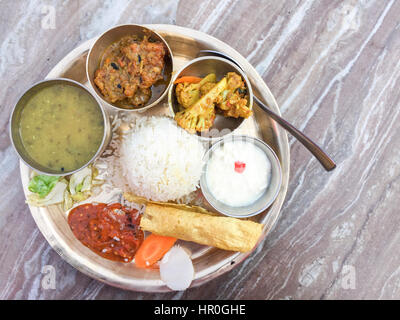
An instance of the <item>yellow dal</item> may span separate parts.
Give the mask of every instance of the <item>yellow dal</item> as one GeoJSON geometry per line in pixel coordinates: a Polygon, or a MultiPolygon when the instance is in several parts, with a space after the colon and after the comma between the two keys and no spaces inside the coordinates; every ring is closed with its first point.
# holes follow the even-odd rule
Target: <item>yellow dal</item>
{"type": "Polygon", "coordinates": [[[85,165],[96,153],[103,139],[104,129],[103,116],[95,101],[85,90],[71,85],[61,84],[54,84],[39,91],[29,99],[21,114],[20,126],[19,131],[24,146],[32,159],[42,166],[61,173],[73,171],[85,165]]]}

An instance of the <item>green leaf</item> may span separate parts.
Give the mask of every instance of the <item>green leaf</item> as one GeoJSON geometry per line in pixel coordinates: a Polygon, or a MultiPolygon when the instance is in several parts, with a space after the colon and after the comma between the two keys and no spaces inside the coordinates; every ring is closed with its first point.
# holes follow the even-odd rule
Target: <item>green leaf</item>
{"type": "Polygon", "coordinates": [[[56,176],[38,175],[34,177],[33,177],[29,184],[28,188],[31,192],[36,193],[38,194],[40,198],[44,198],[54,187],[58,181],[60,177],[56,176]]]}
{"type": "Polygon", "coordinates": [[[76,192],[80,192],[82,190],[83,184],[83,180],[81,183],[76,186],[76,192]]]}

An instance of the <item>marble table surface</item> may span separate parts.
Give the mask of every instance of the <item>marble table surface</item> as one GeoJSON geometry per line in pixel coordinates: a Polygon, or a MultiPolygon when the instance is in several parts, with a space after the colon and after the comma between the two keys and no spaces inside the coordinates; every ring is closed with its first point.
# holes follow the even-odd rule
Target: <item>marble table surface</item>
{"type": "Polygon", "coordinates": [[[400,196],[400,113],[400,1],[390,0],[252,1],[172,0],[45,0],[41,1],[5,0],[0,3],[0,299],[400,299],[400,196]],[[276,99],[284,116],[318,143],[336,160],[338,168],[328,174],[301,144],[290,136],[291,159],[289,189],[278,223],[262,244],[247,260],[232,271],[202,286],[182,292],[159,294],[130,292],[105,285],[82,274],[66,263],[48,244],[36,226],[25,203],[20,179],[18,158],[11,146],[8,131],[9,114],[18,96],[31,84],[42,79],[62,57],[82,42],[119,23],[165,23],[188,27],[208,33],[231,45],[250,61],[266,82],[276,99]],[[42,286],[43,266],[52,265],[56,272],[56,289],[42,286]]]}

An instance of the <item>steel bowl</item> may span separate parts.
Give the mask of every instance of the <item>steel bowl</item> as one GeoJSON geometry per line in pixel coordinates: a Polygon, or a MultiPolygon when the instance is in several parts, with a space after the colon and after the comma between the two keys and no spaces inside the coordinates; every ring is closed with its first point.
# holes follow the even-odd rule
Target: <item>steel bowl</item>
{"type": "MultiPolygon", "coordinates": [[[[241,75],[245,82],[249,97],[247,106],[252,110],[253,102],[253,94],[251,85],[245,73],[236,65],[230,61],[221,57],[209,56],[204,56],[191,60],[178,71],[174,76],[168,94],[168,101],[171,113],[174,115],[181,110],[178,103],[175,92],[176,85],[172,84],[180,77],[185,76],[192,76],[203,77],[210,73],[216,73],[217,81],[221,79],[229,72],[235,72],[241,75]]],[[[213,125],[209,130],[196,134],[203,140],[208,140],[215,141],[220,138],[229,136],[231,134],[241,126],[245,120],[244,118],[239,118],[225,117],[222,115],[217,114],[213,125]]]]}
{"type": "Polygon", "coordinates": [[[86,62],[86,72],[89,83],[99,98],[108,106],[117,110],[132,111],[144,111],[158,104],[166,95],[171,82],[173,67],[173,58],[172,51],[165,39],[156,32],[141,25],[127,24],[125,25],[119,25],[108,30],[98,37],[91,47],[88,54],[86,62]],[[136,36],[141,39],[146,35],[150,41],[161,41],[167,49],[167,52],[164,59],[165,59],[164,74],[166,75],[167,81],[165,87],[156,90],[152,90],[152,96],[148,102],[143,107],[135,108],[124,108],[115,103],[111,103],[105,99],[103,95],[94,83],[95,71],[99,68],[102,57],[106,49],[112,44],[124,37],[129,35],[136,36]]]}
{"type": "Polygon", "coordinates": [[[205,198],[214,209],[222,214],[232,217],[239,218],[246,218],[251,217],[263,212],[275,201],[280,189],[282,181],[282,172],[279,160],[274,151],[263,141],[254,137],[242,135],[232,135],[231,137],[225,138],[220,140],[211,146],[204,156],[204,165],[200,183],[201,190],[205,198]],[[241,141],[253,144],[265,153],[271,164],[270,182],[266,190],[259,198],[249,205],[237,207],[228,205],[218,200],[211,192],[208,186],[206,176],[208,163],[213,156],[214,152],[225,144],[235,141],[241,141]]]}
{"type": "Polygon", "coordinates": [[[110,142],[112,135],[108,114],[101,105],[98,99],[83,85],[71,79],[58,78],[56,79],[51,79],[40,81],[29,88],[18,100],[12,111],[10,118],[10,135],[13,146],[20,158],[25,164],[36,172],[48,175],[64,176],[72,174],[82,169],[90,164],[104,152],[110,142]],[[93,98],[102,114],[104,122],[103,121],[104,132],[102,141],[97,151],[89,161],[82,166],[72,171],[66,172],[60,172],[52,170],[41,165],[31,158],[23,145],[19,130],[19,126],[22,112],[30,98],[41,89],[56,84],[61,84],[63,83],[77,87],[85,91],[89,96],[93,98]]]}

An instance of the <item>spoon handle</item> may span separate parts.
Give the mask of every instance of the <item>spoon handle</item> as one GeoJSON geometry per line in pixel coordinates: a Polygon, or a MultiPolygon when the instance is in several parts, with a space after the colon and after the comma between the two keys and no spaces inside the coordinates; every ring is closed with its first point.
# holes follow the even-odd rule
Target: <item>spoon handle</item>
{"type": "MultiPolygon", "coordinates": [[[[315,143],[304,134],[269,108],[257,97],[253,95],[254,99],[261,108],[273,119],[289,132],[307,148],[317,159],[328,172],[336,168],[335,162],[315,143]]],[[[240,64],[228,55],[224,53],[218,51],[212,50],[200,50],[198,55],[204,55],[202,54],[211,55],[216,55],[227,59],[231,61],[236,64],[239,68],[243,69],[240,64]]]]}
{"type": "Polygon", "coordinates": [[[269,108],[257,97],[254,94],[253,97],[254,99],[261,108],[273,119],[289,132],[307,148],[317,159],[328,172],[336,168],[336,165],[334,161],[315,143],[304,134],[269,108]]]}

